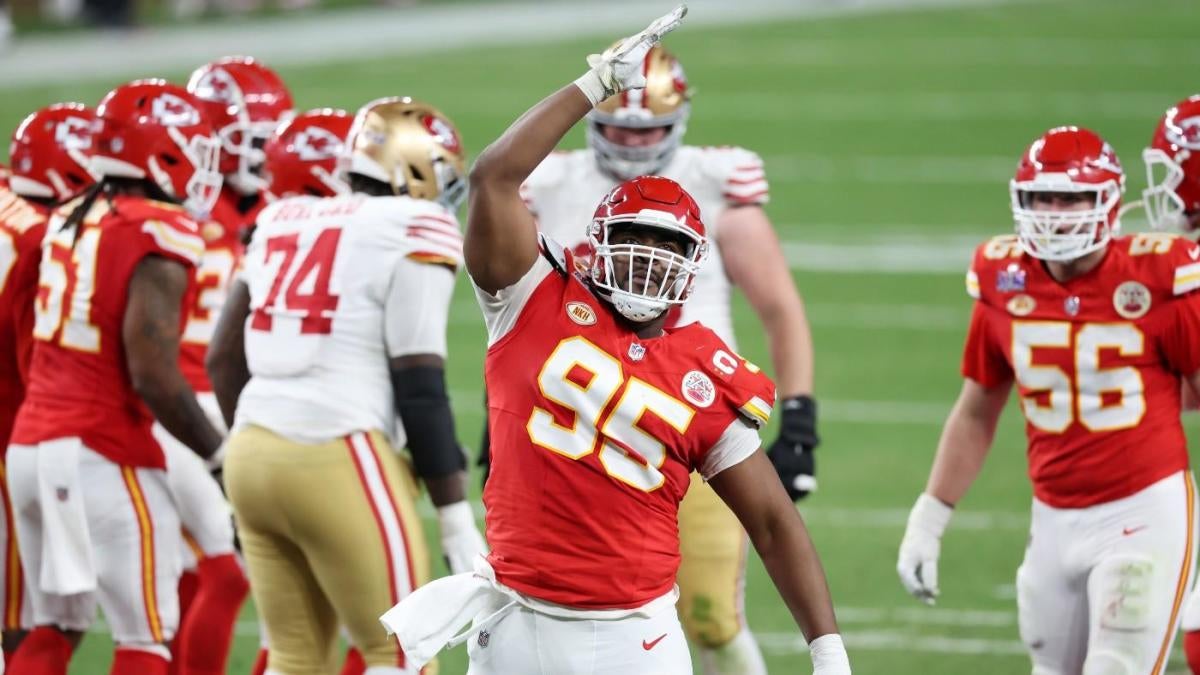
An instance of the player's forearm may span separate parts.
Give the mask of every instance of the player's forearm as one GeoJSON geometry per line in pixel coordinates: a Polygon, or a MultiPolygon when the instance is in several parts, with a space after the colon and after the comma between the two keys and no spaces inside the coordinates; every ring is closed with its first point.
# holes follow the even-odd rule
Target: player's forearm
{"type": "Polygon", "coordinates": [[[227,428],[232,428],[236,410],[236,405],[241,393],[251,376],[246,359],[244,344],[244,329],[249,310],[249,290],[243,281],[235,281],[232,286],[210,342],[205,361],[205,366],[217,401],[227,428]]]}
{"type": "Polygon", "coordinates": [[[133,382],[134,388],[158,421],[173,436],[204,458],[212,457],[222,442],[222,436],[212,425],[197,401],[195,394],[181,372],[164,367],[158,371],[135,378],[133,382]]]}
{"type": "Polygon", "coordinates": [[[462,470],[445,476],[433,478],[424,478],[423,482],[432,502],[435,507],[440,507],[464,501],[466,500],[466,471],[462,470]]]}
{"type": "Polygon", "coordinates": [[[227,427],[232,428],[236,412],[236,406],[241,392],[250,379],[250,374],[245,362],[243,353],[240,363],[236,358],[225,359],[218,364],[209,363],[207,370],[220,411],[227,427]]]}
{"type": "Polygon", "coordinates": [[[997,419],[989,419],[988,415],[972,412],[961,399],[952,411],[944,427],[925,492],[952,507],[960,501],[981,471],[995,434],[997,419]]]}
{"type": "Polygon", "coordinates": [[[454,420],[445,386],[444,365],[442,357],[430,354],[401,356],[391,360],[390,373],[395,400],[395,407],[403,425],[415,471],[425,485],[435,506],[444,506],[465,500],[466,458],[457,441],[454,420]]]}
{"type": "Polygon", "coordinates": [[[576,85],[569,84],[544,99],[527,111],[510,126],[501,137],[486,148],[475,161],[470,173],[472,189],[488,185],[510,186],[514,191],[553,150],[569,130],[591,110],[592,105],[576,85]]]}
{"type": "Polygon", "coordinates": [[[784,492],[779,488],[779,503],[763,527],[747,532],[768,573],[805,637],[810,642],[823,635],[838,632],[831,597],[820,560],[802,519],[784,492]]]}
{"type": "Polygon", "coordinates": [[[793,302],[780,303],[769,311],[759,312],[768,337],[769,347],[774,367],[779,398],[788,398],[801,395],[813,395],[814,354],[811,333],[802,302],[796,295],[793,302]]]}

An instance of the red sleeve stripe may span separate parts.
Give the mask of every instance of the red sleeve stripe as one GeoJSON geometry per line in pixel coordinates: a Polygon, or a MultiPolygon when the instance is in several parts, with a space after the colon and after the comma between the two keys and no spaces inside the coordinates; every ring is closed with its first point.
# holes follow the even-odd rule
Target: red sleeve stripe
{"type": "Polygon", "coordinates": [[[745,185],[760,182],[765,182],[765,176],[761,171],[759,173],[742,177],[731,177],[727,179],[726,184],[729,185],[745,185]]]}
{"type": "Polygon", "coordinates": [[[768,191],[765,190],[748,195],[737,195],[726,192],[723,197],[732,202],[743,203],[762,203],[767,201],[768,191]]]}
{"type": "Polygon", "coordinates": [[[769,187],[767,181],[759,181],[754,183],[743,185],[726,185],[723,191],[727,194],[742,197],[767,193],[769,187]]]}
{"type": "Polygon", "coordinates": [[[446,225],[455,229],[458,229],[458,223],[453,219],[448,217],[430,213],[426,214],[421,214],[414,217],[414,220],[421,221],[427,221],[439,223],[446,225]]]}
{"type": "Polygon", "coordinates": [[[752,164],[739,165],[734,167],[734,172],[753,171],[763,171],[763,164],[760,162],[752,164]]]}

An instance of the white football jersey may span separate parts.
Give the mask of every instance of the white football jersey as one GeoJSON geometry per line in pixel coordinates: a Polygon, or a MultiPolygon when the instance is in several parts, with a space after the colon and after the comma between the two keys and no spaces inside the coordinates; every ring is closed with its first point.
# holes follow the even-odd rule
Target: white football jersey
{"type": "Polygon", "coordinates": [[[250,313],[245,324],[245,351],[251,377],[239,399],[234,427],[257,424],[298,442],[319,443],[360,431],[379,430],[389,435],[398,449],[405,441],[395,413],[388,358],[412,354],[446,354],[446,326],[456,270],[462,261],[462,238],[454,214],[434,202],[403,197],[373,197],[356,194],[320,199],[301,197],[274,202],[261,213],[239,277],[250,289],[250,313]]]}
{"type": "MultiPolygon", "coordinates": [[[[675,326],[699,321],[736,349],[731,310],[731,287],[717,242],[717,230],[721,215],[729,206],[766,203],[768,196],[768,187],[761,158],[748,150],[732,146],[712,147],[681,146],[661,175],[676,181],[693,196],[700,207],[700,214],[711,243],[710,254],[697,276],[691,297],[683,305],[675,326]]],[[[542,162],[521,187],[522,196],[538,220],[540,230],[553,239],[572,249],[586,241],[586,230],[600,201],[618,182],[599,168],[590,149],[553,153],[542,162]]]]}

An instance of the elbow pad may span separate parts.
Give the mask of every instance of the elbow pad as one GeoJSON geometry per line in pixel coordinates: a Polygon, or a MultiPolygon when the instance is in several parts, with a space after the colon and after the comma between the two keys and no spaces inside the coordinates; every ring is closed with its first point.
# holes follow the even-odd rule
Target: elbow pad
{"type": "Polygon", "coordinates": [[[443,368],[428,366],[415,366],[399,370],[393,370],[391,375],[396,407],[406,433],[408,446],[416,472],[421,478],[440,478],[466,469],[466,457],[456,441],[454,422],[445,388],[443,368]]]}

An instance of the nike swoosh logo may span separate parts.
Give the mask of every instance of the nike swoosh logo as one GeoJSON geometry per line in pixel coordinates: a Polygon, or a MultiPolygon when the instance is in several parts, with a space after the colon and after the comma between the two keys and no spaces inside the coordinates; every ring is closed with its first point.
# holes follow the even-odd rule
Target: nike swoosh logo
{"type": "Polygon", "coordinates": [[[1144,525],[1140,526],[1131,528],[1127,527],[1123,528],[1122,533],[1124,536],[1128,536],[1145,529],[1149,526],[1144,525]]]}
{"type": "Polygon", "coordinates": [[[642,643],[643,649],[648,651],[652,649],[663,639],[668,635],[664,634],[653,640],[648,642],[644,640],[642,643]]]}
{"type": "Polygon", "coordinates": [[[1200,259],[1200,246],[1196,247],[1188,252],[1189,257],[1193,260],[1200,259]]]}

